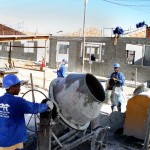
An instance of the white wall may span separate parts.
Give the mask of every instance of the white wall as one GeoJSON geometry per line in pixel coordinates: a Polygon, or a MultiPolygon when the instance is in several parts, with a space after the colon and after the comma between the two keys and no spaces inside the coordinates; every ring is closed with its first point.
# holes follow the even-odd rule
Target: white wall
{"type": "Polygon", "coordinates": [[[130,44],[126,44],[126,50],[135,51],[135,60],[133,61],[136,61],[142,58],[142,45],[136,45],[130,44]]]}

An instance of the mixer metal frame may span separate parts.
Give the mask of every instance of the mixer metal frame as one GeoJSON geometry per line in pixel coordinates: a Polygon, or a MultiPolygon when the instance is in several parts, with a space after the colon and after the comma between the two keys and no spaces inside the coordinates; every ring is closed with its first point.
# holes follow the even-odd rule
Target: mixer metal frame
{"type": "MultiPolygon", "coordinates": [[[[53,88],[57,83],[60,79],[58,78],[52,81],[51,84],[49,88],[49,97],[53,102],[55,105],[57,109],[57,113],[59,114],[57,117],[59,121],[60,124],[65,127],[67,126],[69,128],[69,132],[64,133],[64,134],[59,137],[56,136],[53,131],[51,133],[53,138],[51,142],[51,144],[52,150],[70,150],[85,142],[90,141],[90,150],[106,150],[107,148],[107,139],[108,135],[107,130],[108,129],[107,127],[99,126],[97,125],[93,130],[89,123],[87,124],[83,127],[79,127],[80,130],[76,130],[72,124],[69,123],[71,122],[67,122],[67,124],[61,119],[63,117],[59,111],[59,108],[57,104],[54,99],[53,92],[53,88]],[[67,125],[68,123],[70,126],[70,127],[67,125]],[[84,130],[81,129],[84,128],[84,130]]],[[[52,128],[52,131],[54,127],[55,129],[55,122],[52,128]]],[[[64,118],[62,119],[64,120],[64,118]]]]}
{"type": "Polygon", "coordinates": [[[55,138],[51,141],[52,149],[53,150],[70,150],[86,142],[86,144],[90,145],[90,150],[106,150],[107,148],[107,138],[108,134],[107,132],[107,128],[105,128],[100,126],[98,127],[97,127],[91,131],[89,130],[82,131],[78,131],[73,129],[70,129],[70,131],[64,134],[58,138],[58,136],[57,138],[53,132],[52,131],[52,136],[55,138]]]}

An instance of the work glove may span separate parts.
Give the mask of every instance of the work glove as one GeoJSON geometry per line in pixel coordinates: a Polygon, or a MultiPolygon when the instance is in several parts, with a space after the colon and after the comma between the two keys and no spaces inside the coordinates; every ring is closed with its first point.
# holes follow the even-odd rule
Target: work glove
{"type": "Polygon", "coordinates": [[[48,100],[46,103],[51,110],[52,110],[54,106],[52,101],[48,100]]]}

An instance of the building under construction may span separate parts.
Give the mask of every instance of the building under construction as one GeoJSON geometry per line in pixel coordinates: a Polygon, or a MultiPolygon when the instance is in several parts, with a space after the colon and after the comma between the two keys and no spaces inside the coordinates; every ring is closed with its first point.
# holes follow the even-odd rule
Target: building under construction
{"type": "MultiPolygon", "coordinates": [[[[82,144],[86,142],[84,149],[97,150],[107,150],[108,129],[112,129],[119,124],[116,123],[113,127],[109,127],[113,117],[110,115],[121,116],[123,123],[121,127],[123,127],[125,122],[124,135],[131,136],[144,140],[144,148],[147,147],[149,140],[149,127],[148,129],[149,121],[149,97],[139,95],[128,100],[126,117],[119,112],[115,112],[109,115],[101,112],[105,98],[105,90],[99,80],[95,76],[109,77],[110,74],[113,68],[112,64],[116,63],[120,63],[122,72],[125,74],[127,80],[138,82],[143,82],[149,79],[150,67],[150,46],[149,48],[150,41],[148,37],[136,38],[138,37],[121,37],[117,38],[117,43],[113,37],[86,37],[85,44],[85,53],[83,53],[83,37],[77,36],[78,37],[63,36],[41,35],[8,35],[3,34],[0,38],[1,45],[0,48],[0,53],[1,59],[8,61],[9,66],[6,65],[2,70],[2,74],[4,77],[6,71],[10,69],[20,67],[18,61],[30,61],[33,63],[37,62],[38,51],[41,50],[43,55],[46,60],[49,68],[56,69],[59,62],[58,58],[62,53],[68,56],[68,68],[69,72],[78,72],[78,74],[69,74],[66,78],[62,79],[57,78],[53,80],[49,86],[48,92],[48,96],[44,94],[36,89],[32,89],[24,93],[23,97],[26,97],[29,93],[34,97],[33,95],[34,91],[36,96],[38,92],[44,96],[43,100],[49,98],[54,104],[54,109],[51,111],[44,114],[40,114],[40,118],[36,125],[39,125],[38,132],[38,147],[40,150],[51,149],[55,150],[59,149],[66,150],[78,148],[82,149],[82,144]],[[139,123],[138,130],[134,129],[133,119],[139,123]],[[140,107],[141,112],[133,109],[135,102],[137,110],[140,107]],[[138,113],[140,117],[137,121],[136,117],[136,113],[138,113]],[[91,59],[91,55],[94,55],[95,59],[91,59]],[[104,120],[102,115],[107,116],[104,120]],[[43,40],[43,44],[39,42],[43,40]],[[12,66],[12,58],[14,64],[12,66]],[[144,131],[144,135],[143,133],[139,131],[144,131]]],[[[27,127],[30,131],[34,131],[31,123],[31,129],[28,125],[27,127]]],[[[27,126],[30,122],[31,116],[28,121],[27,126]]],[[[26,68],[23,64],[21,67],[26,68]]],[[[45,74],[46,70],[42,70],[45,74]]]]}

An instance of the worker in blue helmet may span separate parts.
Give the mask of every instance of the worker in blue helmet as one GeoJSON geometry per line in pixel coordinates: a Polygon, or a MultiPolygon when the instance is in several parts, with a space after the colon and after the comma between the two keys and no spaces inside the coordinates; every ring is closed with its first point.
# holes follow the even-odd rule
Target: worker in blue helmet
{"type": "Polygon", "coordinates": [[[66,76],[67,66],[66,68],[67,60],[65,59],[63,59],[59,67],[58,68],[57,73],[57,77],[65,78],[66,76]]]}
{"type": "Polygon", "coordinates": [[[23,144],[26,140],[27,142],[27,131],[25,121],[24,114],[35,114],[44,112],[48,110],[49,109],[53,110],[53,104],[49,99],[46,103],[42,104],[31,102],[28,101],[21,97],[14,95],[18,95],[20,91],[20,87],[24,82],[24,81],[19,79],[16,75],[12,74],[9,74],[3,78],[2,84],[4,89],[6,89],[6,93],[0,97],[0,149],[5,150],[13,149],[12,150],[18,149],[22,149],[23,148],[23,144]]]}
{"type": "Polygon", "coordinates": [[[120,67],[120,64],[119,63],[115,63],[114,66],[114,72],[111,74],[109,82],[110,83],[108,88],[110,89],[108,90],[112,90],[111,97],[111,102],[112,104],[111,107],[113,113],[115,107],[117,107],[117,110],[121,112],[121,108],[123,97],[123,87],[125,83],[125,77],[123,73],[119,71],[120,67]]]}

